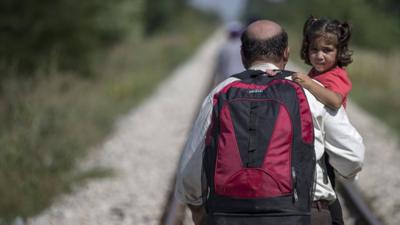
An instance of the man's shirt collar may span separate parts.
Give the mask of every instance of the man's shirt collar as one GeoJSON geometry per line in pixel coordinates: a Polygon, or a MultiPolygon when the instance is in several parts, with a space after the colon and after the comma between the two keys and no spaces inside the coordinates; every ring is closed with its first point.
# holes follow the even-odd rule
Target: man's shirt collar
{"type": "Polygon", "coordinates": [[[248,69],[253,70],[259,70],[263,71],[270,70],[274,70],[279,69],[276,65],[269,63],[262,63],[260,64],[253,65],[248,69]]]}

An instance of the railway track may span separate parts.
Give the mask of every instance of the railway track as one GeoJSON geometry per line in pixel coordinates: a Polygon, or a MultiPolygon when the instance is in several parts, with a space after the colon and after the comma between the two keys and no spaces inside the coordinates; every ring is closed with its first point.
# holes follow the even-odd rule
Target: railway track
{"type": "Polygon", "coordinates": [[[382,225],[383,223],[377,218],[364,199],[362,195],[358,189],[354,184],[350,183],[346,183],[340,182],[339,188],[338,188],[344,200],[344,204],[346,204],[349,216],[350,216],[348,224],[351,225],[382,225]]]}
{"type": "MultiPolygon", "coordinates": [[[[348,183],[346,184],[341,182],[338,189],[344,201],[343,203],[346,207],[348,211],[348,217],[345,222],[348,225],[384,225],[374,214],[354,184],[348,183]]],[[[160,222],[160,225],[189,225],[185,223],[185,216],[186,211],[185,206],[176,200],[173,196],[173,191],[174,189],[172,184],[171,192],[168,197],[163,216],[160,222]]]]}
{"type": "MultiPolygon", "coordinates": [[[[345,220],[345,225],[383,225],[383,223],[377,218],[364,199],[362,195],[358,189],[354,184],[350,183],[345,183],[338,180],[338,191],[343,201],[342,205],[346,206],[344,210],[347,210],[345,220]]],[[[179,202],[174,198],[175,178],[171,184],[170,192],[168,196],[168,200],[165,205],[163,215],[160,221],[160,225],[192,225],[190,224],[185,224],[185,216],[188,217],[184,214],[187,212],[186,207],[179,202]]],[[[212,86],[212,81],[209,86],[208,90],[211,90],[212,86]]],[[[293,71],[300,71],[296,66],[293,71]]],[[[291,65],[292,68],[295,65],[291,65]]]]}
{"type": "MultiPolygon", "coordinates": [[[[347,212],[346,211],[347,216],[345,219],[345,225],[383,225],[383,223],[377,218],[364,199],[362,195],[355,185],[351,183],[345,183],[338,180],[338,191],[343,201],[342,205],[345,205],[347,212]]],[[[174,198],[175,178],[171,184],[170,191],[166,205],[159,225],[190,225],[185,223],[185,216],[186,211],[186,207],[179,202],[174,198]]],[[[212,83],[210,83],[208,90],[212,89],[212,83]]]]}

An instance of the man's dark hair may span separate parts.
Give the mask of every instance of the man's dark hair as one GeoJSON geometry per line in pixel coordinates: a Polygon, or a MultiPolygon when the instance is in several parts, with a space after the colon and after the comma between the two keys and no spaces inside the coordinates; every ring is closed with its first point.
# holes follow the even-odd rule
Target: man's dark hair
{"type": "Polygon", "coordinates": [[[288,47],[288,36],[285,30],[283,28],[280,33],[270,38],[266,39],[258,39],[250,37],[247,33],[247,31],[243,32],[241,37],[242,47],[241,46],[243,57],[243,61],[245,68],[249,68],[251,65],[251,63],[258,59],[268,59],[276,62],[281,60],[284,54],[285,49],[288,47]]]}

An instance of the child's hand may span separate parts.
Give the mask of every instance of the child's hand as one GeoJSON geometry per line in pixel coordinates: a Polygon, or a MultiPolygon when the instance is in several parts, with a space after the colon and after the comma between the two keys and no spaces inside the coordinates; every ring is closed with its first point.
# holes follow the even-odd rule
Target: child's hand
{"type": "Polygon", "coordinates": [[[297,83],[301,85],[304,88],[309,89],[313,83],[313,81],[308,75],[300,73],[296,73],[292,75],[292,80],[297,83]]]}

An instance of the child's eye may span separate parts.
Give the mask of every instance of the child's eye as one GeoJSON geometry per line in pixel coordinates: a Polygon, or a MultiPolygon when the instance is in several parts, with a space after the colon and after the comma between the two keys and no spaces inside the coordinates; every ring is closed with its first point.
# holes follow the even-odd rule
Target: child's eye
{"type": "Polygon", "coordinates": [[[324,48],[321,50],[325,53],[329,53],[335,50],[331,48],[324,48]]]}

